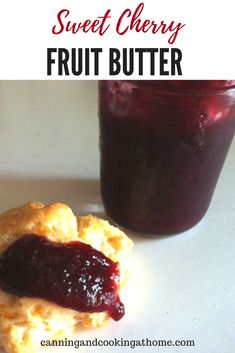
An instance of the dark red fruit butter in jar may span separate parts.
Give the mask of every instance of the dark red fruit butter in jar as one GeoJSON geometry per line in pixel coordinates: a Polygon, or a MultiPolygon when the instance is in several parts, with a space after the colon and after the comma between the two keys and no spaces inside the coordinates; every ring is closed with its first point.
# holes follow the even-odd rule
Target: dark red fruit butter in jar
{"type": "Polygon", "coordinates": [[[120,320],[124,314],[124,306],[120,301],[118,292],[119,286],[119,264],[112,261],[103,254],[87,244],[77,241],[66,243],[60,243],[52,242],[44,237],[33,235],[26,235],[9,246],[0,256],[0,288],[4,291],[19,296],[34,297],[48,300],[62,306],[82,312],[100,312],[107,311],[114,320],[120,320]]]}
{"type": "Polygon", "coordinates": [[[189,229],[200,221],[207,211],[219,176],[234,134],[235,126],[235,81],[100,81],[99,86],[100,151],[101,155],[101,189],[104,206],[109,217],[117,224],[122,227],[139,233],[160,234],[173,234],[189,229]]]}

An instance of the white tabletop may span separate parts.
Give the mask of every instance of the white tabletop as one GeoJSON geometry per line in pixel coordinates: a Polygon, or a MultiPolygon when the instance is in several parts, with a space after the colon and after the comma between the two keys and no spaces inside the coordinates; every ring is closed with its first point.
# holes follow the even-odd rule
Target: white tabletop
{"type": "MultiPolygon", "coordinates": [[[[147,352],[176,353],[180,352],[207,353],[235,353],[235,167],[235,140],[232,145],[209,210],[203,221],[192,230],[176,236],[151,239],[132,236],[135,244],[132,261],[132,273],[130,282],[123,296],[126,307],[126,316],[119,322],[111,322],[105,329],[83,330],[76,335],[77,339],[111,339],[115,337],[131,340],[140,340],[144,338],[155,340],[195,340],[195,347],[137,347],[133,349],[126,347],[99,347],[79,348],[79,352],[147,352]]],[[[8,82],[0,81],[0,211],[20,205],[29,200],[37,200],[45,203],[64,202],[70,205],[76,213],[94,212],[102,214],[103,210],[99,190],[99,162],[98,139],[97,98],[97,83],[88,81],[77,82],[73,81],[28,81],[8,82]]],[[[51,348],[42,352],[70,352],[75,348],[51,348]]]]}

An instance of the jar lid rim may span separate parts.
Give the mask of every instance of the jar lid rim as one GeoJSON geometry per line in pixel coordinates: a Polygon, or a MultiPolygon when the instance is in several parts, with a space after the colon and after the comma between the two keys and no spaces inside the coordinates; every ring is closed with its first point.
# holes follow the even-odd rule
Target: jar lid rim
{"type": "Polygon", "coordinates": [[[235,80],[136,80],[130,81],[125,80],[124,82],[127,82],[137,86],[141,86],[148,87],[154,89],[163,89],[161,90],[169,89],[176,90],[178,89],[194,91],[194,90],[198,91],[219,90],[223,90],[235,88],[235,80]]]}

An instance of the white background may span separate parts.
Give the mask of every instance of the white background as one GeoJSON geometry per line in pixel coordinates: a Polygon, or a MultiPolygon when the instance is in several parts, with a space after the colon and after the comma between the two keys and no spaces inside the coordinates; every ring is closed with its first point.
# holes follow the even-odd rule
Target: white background
{"type": "MultiPolygon", "coordinates": [[[[133,11],[141,1],[134,0],[103,1],[93,0],[61,0],[53,1],[43,0],[39,1],[25,0],[18,1],[14,0],[1,2],[0,21],[1,54],[0,59],[0,79],[47,79],[46,69],[47,55],[46,51],[47,47],[81,48],[102,47],[104,51],[100,68],[100,78],[108,78],[108,58],[107,51],[109,47],[138,47],[142,48],[149,47],[157,48],[168,47],[167,36],[130,32],[124,36],[118,36],[115,32],[115,25],[123,10],[128,7],[133,11]],[[103,37],[90,33],[80,33],[73,35],[69,33],[64,33],[56,36],[51,33],[51,29],[57,22],[56,17],[58,12],[64,8],[69,9],[71,13],[70,20],[74,22],[78,22],[104,15],[107,9],[111,9],[111,27],[103,37]]],[[[141,18],[155,20],[158,24],[162,19],[167,23],[172,21],[184,23],[186,26],[180,30],[178,37],[173,46],[180,48],[183,54],[182,69],[184,75],[180,78],[191,79],[233,79],[235,74],[234,7],[234,0],[221,0],[208,1],[202,0],[192,1],[180,0],[176,1],[172,0],[159,1],[145,0],[145,8],[141,18]]],[[[69,76],[65,79],[83,79],[84,75],[79,76],[69,76]]],[[[57,77],[54,73],[52,79],[65,77],[57,77]]],[[[85,79],[95,78],[91,75],[85,79]]],[[[135,74],[132,79],[139,78],[135,74]]],[[[163,80],[170,77],[162,76],[163,80]]],[[[121,75],[117,78],[126,78],[121,75]]],[[[148,78],[147,73],[144,78],[148,78]]],[[[153,79],[159,76],[149,78],[153,79]]]]}
{"type": "MultiPolygon", "coordinates": [[[[235,268],[235,189],[234,185],[235,165],[235,143],[233,143],[207,215],[199,225],[190,231],[176,236],[151,239],[132,236],[134,247],[130,282],[122,298],[126,305],[126,316],[119,322],[111,321],[108,327],[100,329],[79,331],[76,338],[83,339],[110,339],[117,337],[127,339],[191,339],[195,340],[196,347],[140,348],[89,348],[76,350],[72,348],[52,348],[41,352],[54,353],[70,352],[93,353],[131,352],[190,353],[234,353],[235,341],[235,284],[234,280],[235,268]]],[[[47,203],[59,201],[68,203],[76,213],[92,212],[102,214],[102,208],[99,190],[99,164],[97,102],[97,82],[46,82],[0,82],[0,207],[1,211],[19,205],[31,199],[47,203]]]]}

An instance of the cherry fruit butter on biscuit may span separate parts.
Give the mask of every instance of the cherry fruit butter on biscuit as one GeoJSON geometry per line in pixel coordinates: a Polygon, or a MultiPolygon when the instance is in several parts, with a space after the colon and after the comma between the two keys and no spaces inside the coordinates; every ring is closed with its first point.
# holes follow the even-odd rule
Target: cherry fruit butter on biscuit
{"type": "Polygon", "coordinates": [[[114,320],[120,320],[124,314],[124,306],[121,302],[118,295],[119,283],[119,266],[118,262],[114,262],[105,256],[102,252],[98,251],[89,245],[79,241],[74,241],[67,243],[61,243],[53,242],[41,236],[32,234],[26,235],[11,244],[0,256],[0,288],[4,291],[19,296],[34,297],[48,300],[64,307],[76,310],[82,312],[100,312],[107,311],[114,320]]]}
{"type": "Polygon", "coordinates": [[[73,334],[83,328],[91,328],[104,326],[108,323],[110,318],[119,319],[124,315],[124,308],[119,298],[119,293],[128,282],[129,274],[129,258],[133,245],[131,239],[122,231],[105,220],[101,219],[89,214],[81,216],[75,215],[68,205],[61,203],[56,203],[47,205],[37,202],[28,202],[20,207],[9,209],[0,215],[0,345],[6,353],[36,353],[41,351],[40,341],[45,340],[62,340],[66,338],[72,338],[73,334]]]}

